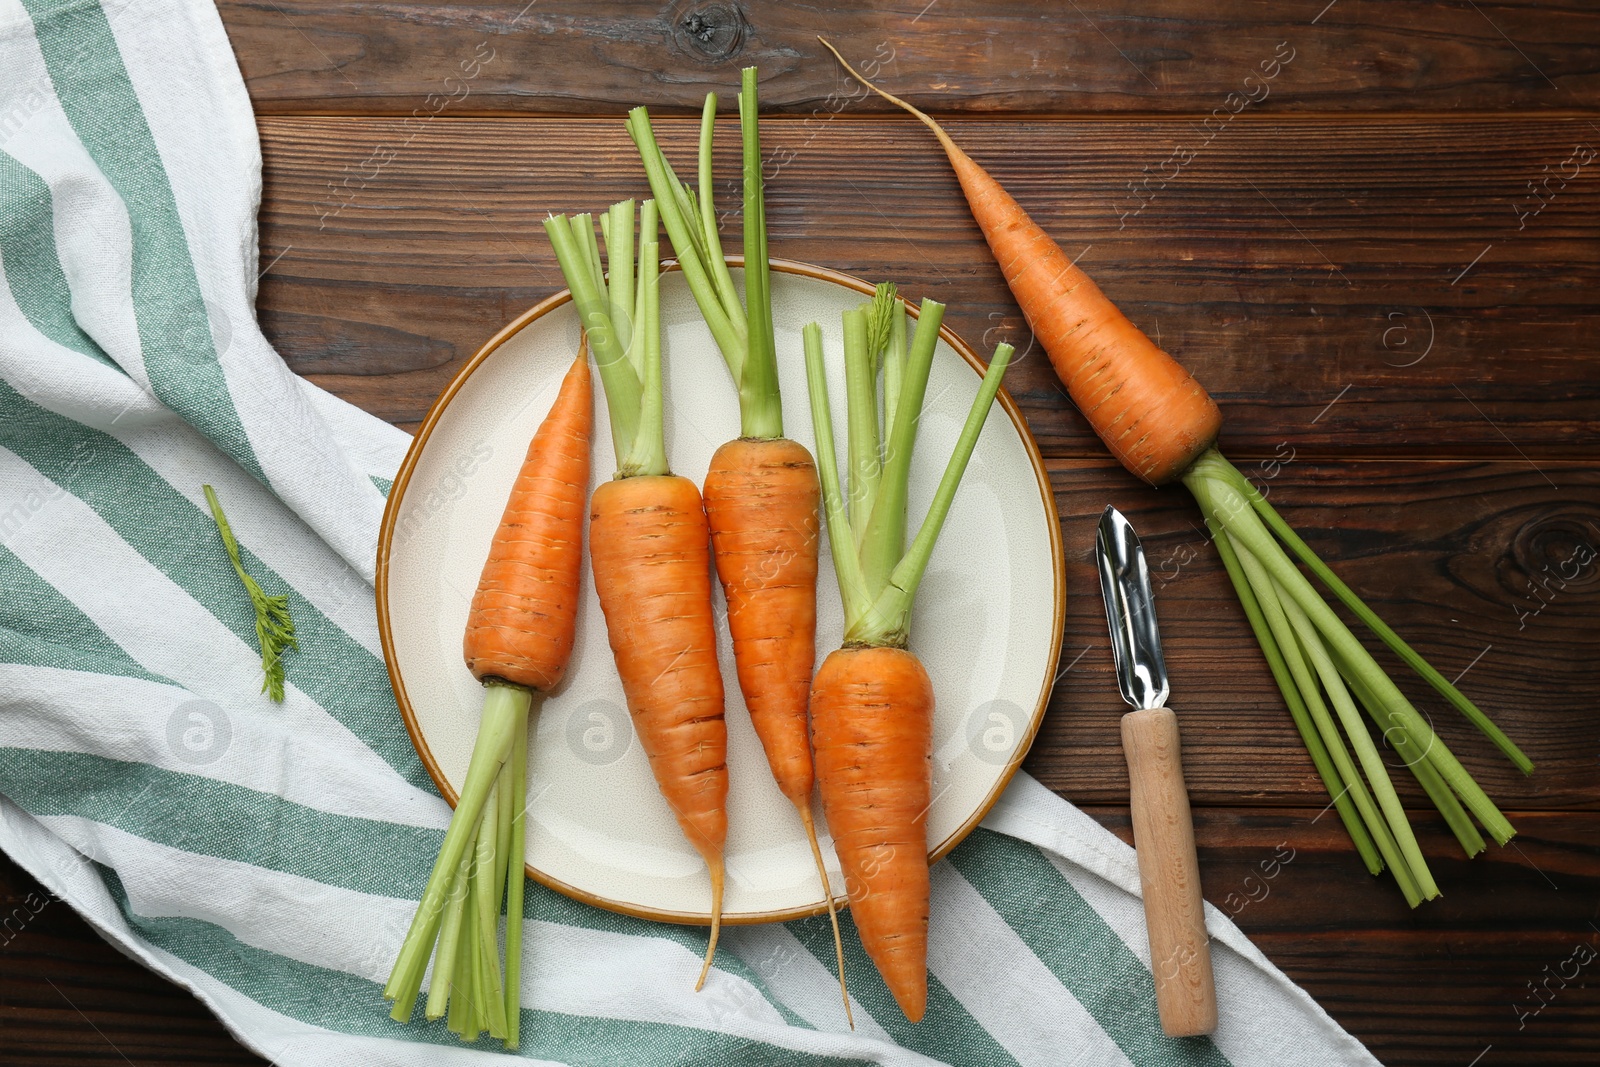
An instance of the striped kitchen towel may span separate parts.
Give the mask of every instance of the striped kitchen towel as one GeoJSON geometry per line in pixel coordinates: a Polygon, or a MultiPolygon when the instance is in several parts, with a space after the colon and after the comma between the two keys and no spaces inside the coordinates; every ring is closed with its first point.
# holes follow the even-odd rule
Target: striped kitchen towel
{"type": "MultiPolygon", "coordinates": [[[[0,0],[0,847],[124,951],[201,998],[241,1040],[279,1065],[486,1063],[437,1025],[392,1023],[379,993],[449,819],[403,730],[381,661],[371,583],[382,497],[407,445],[406,435],[289,373],[254,321],[261,158],[248,97],[211,0],[0,0]],[[281,707],[262,698],[252,612],[223,556],[200,490],[210,482],[224,499],[248,567],[272,591],[287,590],[300,638],[281,707]]],[[[576,1065],[877,1063],[978,1065],[1369,1064],[1376,1061],[1265,959],[1222,914],[1209,912],[1223,1021],[1214,1039],[1168,1040],[1157,1023],[1133,852],[1079,811],[1021,774],[985,824],[935,871],[928,1022],[906,1025],[848,930],[858,1004],[852,1033],[837,1002],[826,919],[730,930],[707,990],[691,992],[705,933],[598,912],[530,883],[524,914],[523,1058],[576,1065]]]]}

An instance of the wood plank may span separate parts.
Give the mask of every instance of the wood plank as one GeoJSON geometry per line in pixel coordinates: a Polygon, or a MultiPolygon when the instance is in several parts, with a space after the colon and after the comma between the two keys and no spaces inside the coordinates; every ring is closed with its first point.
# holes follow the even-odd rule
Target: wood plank
{"type": "Polygon", "coordinates": [[[82,918],[54,897],[4,855],[0,853],[0,914],[11,917],[0,937],[0,1034],[4,1043],[3,1061],[12,1065],[48,1064],[55,1067],[143,1064],[265,1065],[266,1061],[243,1048],[190,992],[161,980],[103,940],[82,918]]]}
{"type": "MultiPolygon", "coordinates": [[[[1600,132],[1583,122],[1515,117],[1454,122],[1275,119],[1225,128],[1166,189],[1127,188],[1179,146],[1202,143],[1188,121],[959,123],[953,131],[1081,262],[1132,318],[1188,364],[1225,404],[1229,448],[1268,455],[1284,440],[1313,455],[1583,456],[1600,431],[1600,377],[1593,372],[1593,338],[1600,329],[1600,159],[1585,165],[1538,215],[1519,220],[1530,179],[1570,158],[1576,143],[1600,147],[1600,132]]],[[[642,190],[641,173],[628,138],[616,121],[442,118],[412,133],[388,119],[263,118],[266,165],[260,308],[268,332],[294,368],[383,417],[411,427],[464,359],[508,319],[562,285],[538,221],[548,212],[594,209],[642,190]]],[[[1009,339],[1023,352],[1007,380],[1051,455],[1103,455],[1040,358],[934,143],[914,124],[840,118],[813,130],[801,118],[765,122],[773,254],[899,282],[909,295],[933,295],[952,306],[946,321],[980,348],[1009,339]]],[[[674,120],[661,133],[675,157],[686,159],[695,124],[674,120]]],[[[731,181],[738,168],[730,127],[718,165],[731,181]]],[[[737,214],[726,225],[736,246],[737,214]]]]}
{"type": "MultiPolygon", "coordinates": [[[[1513,812],[1521,831],[1515,849],[1495,849],[1471,861],[1463,859],[1443,826],[1425,828],[1419,836],[1445,895],[1411,911],[1388,879],[1367,876],[1334,817],[1310,808],[1278,812],[1210,808],[1195,813],[1205,897],[1231,916],[1259,948],[1385,1064],[1468,1065],[1491,1044],[1479,1067],[1501,1064],[1586,1065],[1600,1060],[1600,984],[1593,979],[1600,959],[1583,967],[1567,963],[1579,945],[1600,953],[1593,906],[1600,882],[1595,816],[1513,812]],[[1530,982],[1542,989],[1538,1000],[1528,987],[1530,982]]],[[[1094,817],[1128,839],[1125,808],[1090,808],[1094,817]]]]}
{"type": "MultiPolygon", "coordinates": [[[[1595,963],[1564,985],[1552,978],[1541,1002],[1526,987],[1562,970],[1577,944],[1600,945],[1600,936],[1587,925],[1600,881],[1596,815],[1511,812],[1523,829],[1518,850],[1496,850],[1475,860],[1452,859],[1443,832],[1423,827],[1423,841],[1447,894],[1413,913],[1385,881],[1365,874],[1331,817],[1318,819],[1316,808],[1267,810],[1208,808],[1195,812],[1205,896],[1234,919],[1263,952],[1390,1067],[1460,1067],[1492,1043],[1497,1053],[1485,1063],[1591,1064],[1600,1050],[1600,985],[1588,980],[1595,963]]],[[[53,902],[17,933],[0,954],[0,1015],[7,1041],[7,1064],[258,1063],[188,993],[162,982],[108,946],[75,914],[53,902]]],[[[8,860],[0,856],[0,906],[34,908],[43,890],[8,860]]],[[[1126,806],[1112,805],[1085,809],[1126,840],[1129,836],[1126,806]]]]}
{"type": "MultiPolygon", "coordinates": [[[[1591,465],[1543,464],[1554,485],[1526,464],[1431,461],[1311,462],[1298,458],[1277,468],[1238,464],[1261,484],[1280,513],[1371,607],[1494,719],[1538,765],[1526,779],[1460,715],[1386,652],[1378,657],[1490,796],[1507,809],[1600,809],[1600,778],[1593,766],[1600,744],[1600,635],[1593,622],[1600,597],[1600,473],[1591,465]]],[[[1112,462],[1051,461],[1067,559],[1068,611],[1059,679],[1040,735],[1024,766],[1052,788],[1079,804],[1126,803],[1128,785],[1118,729],[1124,706],[1117,692],[1092,555],[1095,524],[1107,502],[1126,512],[1146,544],[1192,801],[1197,805],[1325,805],[1328,800],[1187,492],[1177,487],[1158,490],[1141,486],[1112,462]]],[[[1396,787],[1425,823],[1439,819],[1399,758],[1388,752],[1396,787]]]]}
{"type": "Polygon", "coordinates": [[[1133,9],[1104,0],[1045,7],[1009,0],[957,4],[917,1],[820,8],[811,4],[737,4],[727,0],[686,0],[625,10],[569,0],[407,4],[313,0],[224,0],[219,5],[256,107],[262,113],[351,111],[409,114],[443,107],[462,112],[615,113],[642,102],[659,109],[698,109],[706,91],[735,92],[738,67],[759,65],[767,105],[801,115],[884,109],[845,81],[814,37],[821,30],[892,92],[939,111],[1039,112],[1178,111],[1209,113],[1234,93],[1262,95],[1264,106],[1279,109],[1594,108],[1600,88],[1600,40],[1584,7],[1523,2],[1368,4],[1268,3],[1263,0],[1165,0],[1133,9]],[[1275,57],[1292,57],[1268,83],[1245,81],[1275,57]]]}

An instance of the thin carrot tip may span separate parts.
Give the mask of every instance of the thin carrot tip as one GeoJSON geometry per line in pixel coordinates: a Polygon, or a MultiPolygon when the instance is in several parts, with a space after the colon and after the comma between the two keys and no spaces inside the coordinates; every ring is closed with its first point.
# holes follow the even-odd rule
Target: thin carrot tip
{"type": "Polygon", "coordinates": [[[712,930],[706,954],[694,988],[696,992],[700,992],[703,988],[715,957],[720,933],[720,912],[714,915],[712,930]]]}
{"type": "Polygon", "coordinates": [[[844,954],[836,904],[816,833],[814,821],[808,806],[803,803],[796,803],[816,863],[831,923],[835,944],[842,1001],[848,1025],[854,1031],[853,1013],[847,987],[844,954]]]}
{"type": "Polygon", "coordinates": [[[710,868],[713,898],[711,930],[707,950],[700,973],[695,985],[696,993],[702,990],[714,960],[720,935],[724,887],[724,874],[720,855],[715,865],[710,868]]]}

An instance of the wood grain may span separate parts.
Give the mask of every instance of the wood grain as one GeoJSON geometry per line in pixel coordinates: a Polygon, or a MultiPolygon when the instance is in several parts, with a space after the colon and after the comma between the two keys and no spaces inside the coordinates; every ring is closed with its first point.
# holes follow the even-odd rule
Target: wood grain
{"type": "MultiPolygon", "coordinates": [[[[1584,142],[1600,148],[1600,132],[1582,122],[1522,117],[1452,122],[1250,121],[1225,129],[1167,188],[1134,196],[1126,187],[1180,146],[1202,144],[1189,121],[958,123],[952,129],[1132,317],[1195,372],[1224,406],[1229,449],[1270,454],[1285,439],[1308,455],[1587,456],[1600,436],[1600,381],[1590,360],[1600,324],[1600,159],[1585,168],[1520,230],[1514,205],[1532,203],[1524,185],[1584,142]]],[[[386,419],[412,427],[464,359],[505,322],[561,285],[539,221],[549,211],[594,210],[643,189],[642,173],[621,124],[612,120],[443,119],[409,132],[387,119],[272,118],[261,121],[266,166],[260,306],[264,327],[294,368],[386,419]]],[[[765,121],[773,254],[899,282],[906,293],[946,301],[950,325],[981,349],[1007,339],[1020,348],[1007,382],[1049,455],[1104,455],[1039,355],[933,140],[913,124],[840,118],[808,130],[806,119],[765,121]]],[[[688,159],[693,123],[667,122],[661,136],[677,159],[688,159]]],[[[718,173],[737,174],[731,127],[718,173]]]]}
{"type": "MultiPolygon", "coordinates": [[[[1471,861],[1461,857],[1443,823],[1418,834],[1445,895],[1410,911],[1387,876],[1371,878],[1355,859],[1336,817],[1313,808],[1272,812],[1232,808],[1196,811],[1196,829],[1207,899],[1231,917],[1262,951],[1389,1067],[1412,1064],[1468,1065],[1481,1055],[1478,1067],[1584,1065],[1600,1061],[1600,983],[1593,979],[1598,960],[1536,1000],[1527,983],[1541,984],[1548,972],[1559,972],[1579,944],[1600,950],[1594,901],[1600,892],[1600,839],[1593,814],[1510,812],[1521,831],[1514,848],[1496,849],[1471,861]]],[[[1126,820],[1119,810],[1090,809],[1100,821],[1126,836],[1126,820]]]]}
{"type": "Polygon", "coordinates": [[[407,4],[313,0],[224,0],[219,6],[257,109],[265,113],[351,111],[408,114],[446,100],[459,111],[555,113],[618,112],[641,102],[659,110],[697,111],[704,93],[737,84],[737,68],[758,64],[767,107],[802,114],[885,109],[846,83],[815,37],[824,32],[857,65],[868,63],[885,88],[933,110],[985,112],[1210,112],[1231,92],[1252,91],[1244,81],[1285,42],[1295,55],[1266,98],[1278,109],[1594,108],[1600,89],[1600,47],[1589,14],[1578,4],[1412,2],[1374,7],[1357,3],[1166,0],[1131,8],[1105,0],[1044,6],[1010,0],[879,2],[853,6],[696,0],[627,7],[560,0],[407,4]]]}
{"type": "Polygon", "coordinates": [[[263,1065],[267,1062],[243,1048],[190,992],[160,979],[104,941],[84,920],[48,892],[4,855],[0,853],[0,914],[11,917],[0,936],[0,1061],[10,1065],[49,1064],[55,1067],[113,1064],[263,1065]]]}

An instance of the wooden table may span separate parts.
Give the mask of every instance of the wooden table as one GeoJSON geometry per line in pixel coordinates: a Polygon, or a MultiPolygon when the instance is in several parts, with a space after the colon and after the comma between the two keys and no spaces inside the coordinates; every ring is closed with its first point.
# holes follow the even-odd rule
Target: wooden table
{"type": "MultiPolygon", "coordinates": [[[[266,333],[297,372],[407,429],[482,339],[561,284],[538,221],[549,211],[593,210],[645,187],[620,117],[635,102],[653,107],[669,152],[687,153],[704,91],[733,95],[741,65],[762,68],[772,253],[885,280],[949,303],[948,323],[983,349],[1009,339],[1023,352],[1007,380],[1049,462],[1063,521],[1071,591],[1061,677],[1027,770],[1126,838],[1126,782],[1104,622],[1089,560],[1095,514],[1109,501],[1131,514],[1152,555],[1207,890],[1268,956],[1387,1064],[1592,1064],[1600,1060],[1600,963],[1563,983],[1577,946],[1600,946],[1600,388],[1600,158],[1600,16],[1507,0],[1407,3],[1158,0],[1135,13],[1115,2],[915,1],[858,11],[718,1],[641,5],[543,0],[462,4],[223,0],[221,10],[258,112],[265,167],[259,310],[266,333]],[[1467,862],[1409,776],[1397,779],[1446,896],[1410,912],[1389,880],[1365,875],[1306,756],[1185,492],[1148,490],[1111,463],[1030,339],[931,136],[849,84],[813,40],[822,30],[891,89],[932,111],[1137,322],[1191,368],[1225,407],[1225,448],[1354,588],[1500,723],[1539,765],[1526,780],[1421,684],[1408,685],[1451,746],[1522,831],[1511,846],[1467,862]],[[1296,857],[1269,881],[1259,868],[1283,842],[1296,857]]],[[[57,903],[0,951],[0,1057],[8,1063],[256,1063],[191,998],[123,959],[57,903]]],[[[8,863],[0,868],[6,910],[43,891],[8,863]]],[[[720,143],[719,173],[736,175],[737,137],[720,143]]]]}

